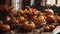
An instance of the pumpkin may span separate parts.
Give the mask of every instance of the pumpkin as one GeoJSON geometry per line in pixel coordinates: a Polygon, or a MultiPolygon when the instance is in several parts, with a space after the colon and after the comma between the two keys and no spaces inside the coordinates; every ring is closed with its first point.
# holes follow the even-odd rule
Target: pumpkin
{"type": "Polygon", "coordinates": [[[50,26],[49,25],[45,25],[44,27],[44,31],[50,31],[50,26]]]}
{"type": "Polygon", "coordinates": [[[60,23],[60,16],[56,15],[55,16],[55,17],[58,23],[59,21],[60,23]]]}
{"type": "Polygon", "coordinates": [[[48,25],[50,26],[50,30],[52,30],[52,32],[55,27],[55,25],[51,24],[52,25],[48,25]]]}
{"type": "Polygon", "coordinates": [[[37,24],[41,25],[45,25],[46,24],[46,20],[45,20],[44,16],[39,16],[37,21],[38,23],[37,24]]]}
{"type": "Polygon", "coordinates": [[[17,19],[20,23],[24,23],[26,21],[25,17],[21,16],[19,17],[17,17],[17,19]]]}
{"type": "Polygon", "coordinates": [[[48,17],[47,15],[47,22],[48,24],[57,23],[57,22],[54,16],[53,15],[49,15],[48,17]]]}
{"type": "Polygon", "coordinates": [[[31,19],[36,25],[39,25],[46,24],[46,20],[45,20],[44,16],[40,15],[41,16],[34,15],[36,16],[32,16],[31,19]]]}
{"type": "Polygon", "coordinates": [[[30,31],[35,29],[35,25],[34,22],[29,21],[25,21],[25,22],[22,27],[24,30],[30,31]]]}
{"type": "Polygon", "coordinates": [[[44,15],[46,16],[50,15],[54,15],[54,11],[50,9],[45,9],[43,12],[44,15]]]}
{"type": "Polygon", "coordinates": [[[11,19],[12,24],[19,24],[19,22],[15,17],[11,19]]]}
{"type": "Polygon", "coordinates": [[[4,24],[2,27],[2,30],[5,31],[9,31],[10,30],[10,26],[8,24],[4,24]]]}

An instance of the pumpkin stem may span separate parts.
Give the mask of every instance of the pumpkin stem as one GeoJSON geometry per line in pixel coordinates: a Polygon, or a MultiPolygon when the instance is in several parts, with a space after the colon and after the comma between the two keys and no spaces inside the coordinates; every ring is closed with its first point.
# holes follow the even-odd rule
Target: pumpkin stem
{"type": "Polygon", "coordinates": [[[29,13],[30,11],[30,7],[29,6],[25,6],[29,9],[29,13]]]}
{"type": "Polygon", "coordinates": [[[30,7],[29,6],[25,6],[29,9],[30,11],[30,7]]]}

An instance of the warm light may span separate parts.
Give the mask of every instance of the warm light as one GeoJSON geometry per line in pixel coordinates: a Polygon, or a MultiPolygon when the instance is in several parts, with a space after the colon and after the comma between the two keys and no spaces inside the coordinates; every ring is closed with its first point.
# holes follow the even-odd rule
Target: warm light
{"type": "Polygon", "coordinates": [[[15,8],[15,10],[18,10],[20,8],[19,4],[20,6],[19,1],[20,0],[13,0],[13,4],[15,8]]]}
{"type": "Polygon", "coordinates": [[[55,0],[47,0],[46,5],[54,5],[55,4],[55,0]]]}
{"type": "Polygon", "coordinates": [[[51,4],[51,0],[47,0],[46,4],[51,4]]]}

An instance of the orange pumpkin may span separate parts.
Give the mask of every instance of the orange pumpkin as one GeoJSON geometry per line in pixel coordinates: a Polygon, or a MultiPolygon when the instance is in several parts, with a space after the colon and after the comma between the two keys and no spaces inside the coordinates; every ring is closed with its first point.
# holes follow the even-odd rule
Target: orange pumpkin
{"type": "Polygon", "coordinates": [[[15,17],[11,19],[12,24],[18,24],[19,22],[15,17]]]}
{"type": "Polygon", "coordinates": [[[22,27],[24,30],[30,31],[34,29],[35,29],[35,26],[34,22],[29,21],[25,21],[25,22],[22,27]]]}
{"type": "Polygon", "coordinates": [[[4,24],[2,27],[2,30],[5,31],[9,31],[10,30],[10,26],[8,24],[4,24]]]}
{"type": "Polygon", "coordinates": [[[44,16],[39,16],[38,19],[37,23],[38,22],[37,24],[41,25],[45,25],[46,24],[46,20],[45,20],[44,16]]]}
{"type": "Polygon", "coordinates": [[[26,21],[25,17],[21,16],[19,17],[17,17],[17,19],[20,23],[24,23],[26,21]]]}
{"type": "Polygon", "coordinates": [[[50,26],[49,25],[45,25],[44,27],[44,31],[50,31],[50,26]]]}
{"type": "Polygon", "coordinates": [[[53,23],[57,23],[56,19],[53,15],[49,15],[48,17],[47,15],[47,22],[51,24],[53,23]]]}
{"type": "Polygon", "coordinates": [[[60,16],[56,15],[55,16],[55,17],[58,23],[59,21],[60,23],[60,16]]]}
{"type": "Polygon", "coordinates": [[[55,27],[55,25],[48,25],[50,26],[50,30],[53,30],[55,27]]]}
{"type": "Polygon", "coordinates": [[[37,25],[39,25],[46,24],[46,20],[45,20],[44,16],[35,16],[37,15],[33,16],[32,15],[31,20],[37,25]]]}
{"type": "Polygon", "coordinates": [[[45,9],[43,12],[44,15],[46,16],[50,15],[54,15],[54,11],[50,9],[45,9]]]}

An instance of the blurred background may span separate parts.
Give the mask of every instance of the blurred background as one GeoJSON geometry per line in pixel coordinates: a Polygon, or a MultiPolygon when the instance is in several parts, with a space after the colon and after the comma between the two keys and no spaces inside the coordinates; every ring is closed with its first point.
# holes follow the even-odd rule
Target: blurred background
{"type": "Polygon", "coordinates": [[[47,8],[47,6],[51,9],[52,9],[56,12],[60,13],[59,11],[60,7],[60,0],[0,0],[0,5],[2,5],[6,4],[10,6],[14,5],[12,6],[14,6],[16,10],[23,9],[27,8],[25,7],[27,6],[35,8],[38,10],[43,10],[47,8]]]}

